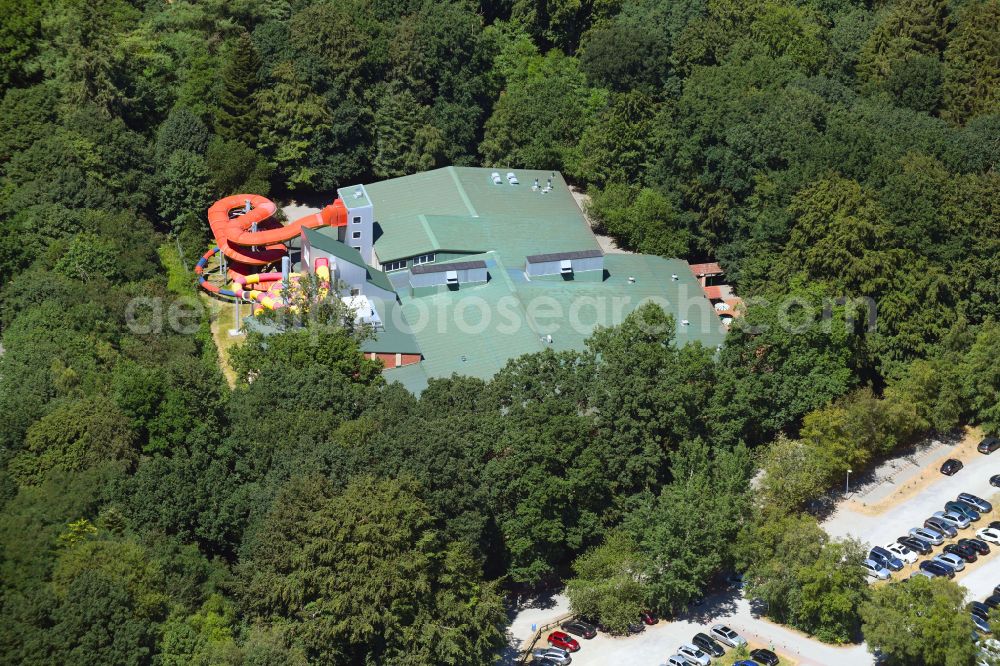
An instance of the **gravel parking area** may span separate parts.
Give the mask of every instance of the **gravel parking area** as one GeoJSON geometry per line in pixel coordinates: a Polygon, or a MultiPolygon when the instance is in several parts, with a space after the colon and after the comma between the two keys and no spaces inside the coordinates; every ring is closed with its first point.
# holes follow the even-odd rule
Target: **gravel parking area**
{"type": "MultiPolygon", "coordinates": [[[[631,666],[664,666],[668,657],[674,653],[681,644],[690,642],[695,633],[708,631],[713,624],[720,623],[728,625],[748,640],[751,648],[773,648],[781,660],[781,666],[867,666],[874,663],[864,644],[839,647],[825,644],[786,627],[772,623],[754,614],[750,603],[735,591],[731,590],[708,598],[705,602],[671,621],[661,620],[657,625],[646,627],[642,634],[625,637],[613,637],[599,632],[595,638],[588,640],[580,639],[581,650],[573,655],[573,666],[605,666],[616,664],[631,666]]],[[[562,608],[563,604],[558,595],[554,608],[562,608]]]]}
{"type": "MultiPolygon", "coordinates": [[[[926,518],[943,509],[946,501],[953,500],[961,492],[970,492],[991,501],[995,507],[993,512],[967,528],[959,531],[958,537],[945,543],[955,541],[959,538],[975,536],[976,530],[994,520],[1000,519],[1000,493],[989,484],[990,475],[1000,473],[1000,452],[989,456],[980,454],[974,448],[977,437],[970,437],[963,446],[941,451],[941,455],[926,462],[925,469],[935,475],[915,491],[901,486],[895,496],[890,493],[873,512],[873,507],[860,507],[857,502],[841,501],[832,515],[822,524],[829,534],[839,537],[855,537],[872,546],[886,544],[907,533],[910,528],[920,526],[926,518]],[[952,477],[944,476],[937,471],[942,461],[949,457],[956,457],[964,463],[964,468],[952,477]]],[[[991,545],[992,552],[967,567],[954,578],[969,590],[970,598],[982,598],[990,593],[995,585],[1000,584],[1000,546],[991,545]]],[[[895,577],[906,576],[915,567],[907,567],[895,577]]],[[[930,557],[942,553],[942,546],[938,546],[930,557]]]]}

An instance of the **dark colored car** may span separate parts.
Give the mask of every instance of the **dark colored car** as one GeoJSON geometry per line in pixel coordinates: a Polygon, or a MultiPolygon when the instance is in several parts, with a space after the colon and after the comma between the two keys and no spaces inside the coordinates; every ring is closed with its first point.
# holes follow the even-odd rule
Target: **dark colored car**
{"type": "Polygon", "coordinates": [[[983,540],[976,538],[963,538],[956,542],[960,545],[967,546],[973,549],[980,555],[985,555],[990,553],[990,546],[983,540]]]}
{"type": "Polygon", "coordinates": [[[869,554],[869,558],[891,571],[900,571],[904,566],[904,562],[891,552],[879,546],[872,548],[869,554]]]}
{"type": "Polygon", "coordinates": [[[977,630],[985,634],[991,634],[991,628],[987,620],[987,619],[972,613],[971,618],[973,623],[977,630]]]}
{"type": "Polygon", "coordinates": [[[980,513],[969,505],[963,502],[954,501],[950,501],[945,503],[944,507],[946,512],[953,512],[965,517],[970,521],[973,522],[980,520],[980,513]]]}
{"type": "Polygon", "coordinates": [[[761,648],[753,650],[749,653],[752,660],[760,664],[767,666],[775,666],[780,663],[776,654],[770,650],[761,648]]]}
{"type": "Polygon", "coordinates": [[[932,552],[932,546],[927,542],[916,537],[908,536],[904,536],[897,539],[897,542],[922,555],[926,555],[932,552]]]}
{"type": "Polygon", "coordinates": [[[991,521],[988,526],[989,527],[995,529],[1000,530],[1000,520],[994,520],[996,521],[991,521]]]}
{"type": "Polygon", "coordinates": [[[949,578],[953,578],[956,572],[952,568],[939,563],[928,560],[920,562],[919,569],[937,576],[945,576],[949,578]]]}
{"type": "Polygon", "coordinates": [[[1000,474],[990,476],[989,482],[991,486],[1000,488],[1000,474]]]}
{"type": "Polygon", "coordinates": [[[547,642],[552,646],[561,648],[570,652],[575,652],[580,650],[580,643],[566,633],[561,631],[555,631],[550,634],[547,639],[547,642]]]}
{"type": "Polygon", "coordinates": [[[575,620],[561,624],[561,628],[568,633],[580,636],[586,639],[591,639],[595,637],[597,633],[596,628],[592,625],[579,620],[575,620]]]}
{"type": "Polygon", "coordinates": [[[993,609],[1000,607],[1000,594],[995,592],[984,600],[984,604],[993,609]]]}
{"type": "Polygon", "coordinates": [[[977,445],[978,452],[988,455],[1000,448],[1000,438],[994,437],[987,437],[977,445]]]}
{"type": "Polygon", "coordinates": [[[952,525],[939,518],[932,516],[924,521],[924,527],[929,527],[943,534],[948,538],[954,538],[958,532],[956,528],[952,525]]]}
{"type": "Polygon", "coordinates": [[[980,513],[989,513],[992,509],[992,504],[989,502],[971,493],[963,492],[956,497],[956,500],[967,504],[980,513]]]}
{"type": "Polygon", "coordinates": [[[647,625],[654,625],[658,623],[659,620],[652,612],[644,611],[640,614],[640,618],[643,623],[647,625]]]}
{"type": "Polygon", "coordinates": [[[977,615],[987,620],[991,609],[984,603],[977,601],[973,601],[968,604],[968,609],[972,614],[977,615]]]}
{"type": "Polygon", "coordinates": [[[942,474],[949,476],[953,475],[962,469],[963,465],[961,461],[952,458],[945,461],[940,470],[942,474]]]}
{"type": "Polygon", "coordinates": [[[705,633],[696,633],[691,642],[700,649],[713,657],[720,657],[724,655],[724,650],[719,643],[705,633]]]}
{"type": "Polygon", "coordinates": [[[970,563],[975,562],[978,558],[977,552],[973,548],[956,543],[947,545],[943,549],[944,552],[954,554],[961,558],[966,562],[970,563]]]}

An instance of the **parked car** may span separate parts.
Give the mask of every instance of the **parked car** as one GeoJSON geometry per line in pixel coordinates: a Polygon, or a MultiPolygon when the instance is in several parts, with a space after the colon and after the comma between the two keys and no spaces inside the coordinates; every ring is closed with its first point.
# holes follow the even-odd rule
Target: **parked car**
{"type": "Polygon", "coordinates": [[[738,647],[747,645],[746,640],[736,632],[727,626],[722,624],[716,624],[711,627],[710,635],[721,643],[730,647],[738,647]]]}
{"type": "Polygon", "coordinates": [[[667,662],[666,661],[667,666],[690,666],[689,662],[685,658],[678,654],[668,657],[667,662]]]}
{"type": "Polygon", "coordinates": [[[949,476],[953,475],[963,468],[962,462],[951,457],[944,462],[940,470],[942,474],[949,476]]]}
{"type": "Polygon", "coordinates": [[[534,649],[532,652],[533,661],[538,661],[543,659],[558,666],[568,666],[573,661],[568,651],[555,647],[534,649]]]}
{"type": "Polygon", "coordinates": [[[1000,530],[1000,520],[995,520],[990,522],[987,526],[988,527],[996,530],[1000,530]]]}
{"type": "Polygon", "coordinates": [[[967,608],[972,614],[977,615],[987,620],[990,612],[990,607],[979,601],[973,601],[968,604],[967,608]]]}
{"type": "Polygon", "coordinates": [[[954,538],[958,533],[957,527],[935,516],[932,516],[924,521],[924,527],[928,527],[936,530],[949,538],[954,538]]]}
{"type": "Polygon", "coordinates": [[[704,633],[699,632],[693,636],[692,643],[704,652],[714,657],[720,657],[724,655],[724,649],[716,640],[704,633]]]}
{"type": "Polygon", "coordinates": [[[935,576],[945,576],[949,578],[953,578],[956,572],[950,567],[933,560],[925,560],[920,563],[919,568],[921,570],[932,574],[935,576]]]}
{"type": "Polygon", "coordinates": [[[958,544],[967,546],[973,549],[980,555],[985,555],[991,552],[990,546],[984,541],[977,538],[967,537],[959,540],[958,544]]]}
{"type": "Polygon", "coordinates": [[[981,513],[987,513],[991,512],[993,507],[991,503],[973,494],[964,492],[957,496],[957,501],[968,504],[981,513]]]}
{"type": "Polygon", "coordinates": [[[868,576],[881,580],[885,580],[889,578],[890,574],[889,570],[877,562],[871,559],[867,559],[862,562],[862,564],[868,576]]]}
{"type": "Polygon", "coordinates": [[[976,536],[980,539],[989,543],[996,544],[1000,544],[1000,530],[992,527],[986,527],[988,528],[983,528],[977,531],[976,536]]]}
{"type": "Polygon", "coordinates": [[[1000,448],[1000,438],[994,437],[987,437],[978,444],[977,448],[978,452],[988,455],[1000,448]]]}
{"type": "Polygon", "coordinates": [[[748,660],[741,660],[734,663],[733,666],[761,666],[757,662],[748,660]]]}
{"type": "Polygon", "coordinates": [[[921,527],[917,527],[909,530],[910,536],[922,539],[932,545],[939,545],[943,542],[944,534],[933,528],[921,527]]]}
{"type": "Polygon", "coordinates": [[[929,554],[932,550],[932,544],[921,538],[914,536],[904,536],[897,539],[897,543],[898,543],[922,555],[929,554]]]}
{"type": "Polygon", "coordinates": [[[696,646],[692,644],[683,644],[678,648],[677,652],[691,663],[697,666],[710,666],[711,662],[711,657],[696,646]]]}
{"type": "Polygon", "coordinates": [[[659,619],[651,612],[647,611],[643,611],[640,615],[640,618],[643,623],[647,625],[654,625],[658,623],[659,619]]]}
{"type": "Polygon", "coordinates": [[[550,646],[561,648],[569,652],[575,652],[581,649],[578,641],[568,634],[562,631],[555,631],[548,636],[547,641],[550,646]]]}
{"type": "Polygon", "coordinates": [[[597,633],[596,628],[591,624],[578,620],[573,620],[562,624],[561,627],[564,631],[587,639],[591,639],[595,637],[597,633]]]}
{"type": "Polygon", "coordinates": [[[983,633],[987,634],[991,634],[991,629],[989,624],[988,624],[987,620],[975,614],[971,614],[970,616],[976,628],[983,633]]]}
{"type": "Polygon", "coordinates": [[[764,648],[752,650],[750,653],[751,658],[756,662],[768,666],[775,666],[780,663],[776,654],[770,650],[764,648]]]}
{"type": "Polygon", "coordinates": [[[984,600],[985,605],[992,609],[1000,608],[1000,594],[994,593],[988,597],[984,600]]]}
{"type": "Polygon", "coordinates": [[[966,517],[970,521],[977,521],[981,518],[981,513],[966,503],[953,500],[945,503],[945,511],[957,513],[966,517]]]}
{"type": "Polygon", "coordinates": [[[941,553],[931,560],[952,567],[957,572],[964,570],[965,566],[965,562],[962,557],[952,553],[941,553]]]}
{"type": "Polygon", "coordinates": [[[869,554],[870,559],[880,564],[884,567],[892,571],[898,571],[902,569],[904,565],[903,561],[892,553],[884,548],[877,546],[872,548],[869,554]]]}
{"type": "Polygon", "coordinates": [[[885,548],[906,564],[914,563],[918,558],[916,552],[905,545],[901,543],[894,542],[886,545],[885,548]]]}
{"type": "Polygon", "coordinates": [[[991,476],[989,482],[991,486],[996,487],[1000,487],[1000,474],[995,475],[991,476]]]}
{"type": "Polygon", "coordinates": [[[978,558],[978,552],[970,546],[955,543],[946,545],[943,550],[946,553],[956,555],[968,563],[975,562],[978,558]]]}
{"type": "Polygon", "coordinates": [[[969,526],[971,520],[963,514],[953,511],[940,511],[935,512],[934,517],[938,518],[950,524],[957,529],[963,529],[969,526]]]}

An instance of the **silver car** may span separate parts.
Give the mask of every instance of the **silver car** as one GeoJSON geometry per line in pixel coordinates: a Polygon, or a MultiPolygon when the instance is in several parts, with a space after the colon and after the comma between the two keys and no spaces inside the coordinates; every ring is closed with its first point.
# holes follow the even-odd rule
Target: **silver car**
{"type": "Polygon", "coordinates": [[[970,522],[969,518],[955,511],[939,511],[932,515],[958,529],[963,529],[969,526],[970,522]]]}
{"type": "Polygon", "coordinates": [[[683,656],[676,654],[669,657],[666,662],[667,666],[690,666],[687,660],[683,656]]]}
{"type": "Polygon", "coordinates": [[[728,646],[736,648],[747,645],[747,641],[736,632],[727,626],[722,624],[717,624],[711,627],[710,633],[713,638],[728,646]]]}
{"type": "Polygon", "coordinates": [[[882,580],[887,580],[890,576],[890,571],[871,559],[867,559],[862,562],[862,566],[865,568],[867,575],[882,580]]]}
{"type": "Polygon", "coordinates": [[[563,649],[555,647],[550,647],[546,648],[541,648],[533,650],[532,655],[533,659],[538,661],[545,660],[558,666],[567,666],[571,663],[572,659],[569,653],[563,649]]]}
{"type": "Polygon", "coordinates": [[[943,541],[943,534],[934,529],[926,527],[917,527],[909,530],[910,535],[924,540],[933,545],[941,545],[943,541]]]}
{"type": "Polygon", "coordinates": [[[935,556],[932,561],[940,563],[950,567],[956,571],[956,572],[964,570],[965,564],[961,557],[952,553],[945,553],[935,556]]]}
{"type": "Polygon", "coordinates": [[[683,644],[678,649],[678,653],[694,666],[710,666],[711,660],[710,656],[692,644],[683,644]]]}

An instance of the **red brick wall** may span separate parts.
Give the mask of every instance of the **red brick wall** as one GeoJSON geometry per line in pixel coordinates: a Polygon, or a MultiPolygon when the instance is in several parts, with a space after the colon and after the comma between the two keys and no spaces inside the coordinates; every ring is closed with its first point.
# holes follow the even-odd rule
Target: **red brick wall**
{"type": "MultiPolygon", "coordinates": [[[[391,353],[379,353],[371,352],[367,354],[368,358],[381,360],[386,369],[397,367],[397,354],[391,353]]],[[[399,354],[399,366],[409,365],[420,362],[422,356],[418,354],[399,354]]]]}

